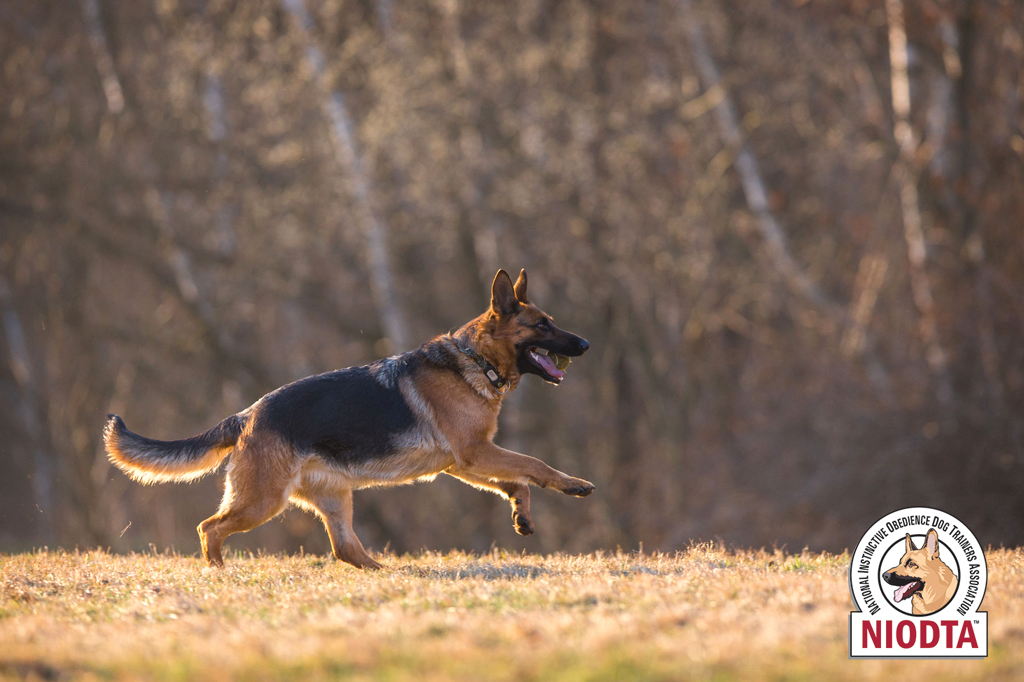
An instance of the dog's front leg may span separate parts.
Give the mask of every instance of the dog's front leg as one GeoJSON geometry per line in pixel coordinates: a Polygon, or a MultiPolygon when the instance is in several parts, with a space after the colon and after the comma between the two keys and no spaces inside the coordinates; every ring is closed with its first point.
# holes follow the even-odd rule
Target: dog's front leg
{"type": "Polygon", "coordinates": [[[498,481],[476,476],[467,471],[452,467],[444,472],[475,487],[503,495],[509,500],[512,510],[512,518],[516,532],[521,535],[527,536],[534,533],[534,528],[530,514],[530,492],[529,487],[526,483],[519,481],[498,481]]]}
{"type": "Polygon", "coordinates": [[[525,478],[536,485],[547,488],[553,488],[569,495],[584,497],[592,493],[595,487],[592,483],[578,478],[572,477],[554,469],[538,459],[510,451],[489,442],[480,442],[467,447],[456,457],[458,468],[476,476],[503,481],[513,481],[525,478]]]}
{"type": "Polygon", "coordinates": [[[512,510],[512,518],[515,530],[520,535],[527,536],[534,533],[534,527],[530,513],[530,493],[528,484],[503,482],[499,484],[503,491],[508,497],[512,510]]]}

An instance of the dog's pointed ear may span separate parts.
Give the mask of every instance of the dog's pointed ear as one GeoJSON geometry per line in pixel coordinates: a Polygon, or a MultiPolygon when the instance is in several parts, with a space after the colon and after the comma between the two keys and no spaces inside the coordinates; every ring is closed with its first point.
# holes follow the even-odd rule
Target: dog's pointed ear
{"type": "Polygon", "coordinates": [[[907,553],[918,550],[918,548],[914,546],[914,544],[910,534],[907,532],[905,543],[905,553],[907,553]]]}
{"type": "Polygon", "coordinates": [[[514,287],[511,279],[505,270],[500,269],[497,273],[492,284],[491,301],[490,307],[493,313],[500,315],[508,315],[516,312],[520,304],[516,297],[514,287]]]}
{"type": "Polygon", "coordinates": [[[925,542],[926,549],[927,547],[929,559],[936,559],[939,555],[939,543],[936,530],[933,527],[927,534],[925,542]]]}
{"type": "Polygon", "coordinates": [[[514,292],[516,297],[521,303],[526,304],[528,303],[527,294],[527,274],[524,268],[522,269],[514,286],[514,292]]]}

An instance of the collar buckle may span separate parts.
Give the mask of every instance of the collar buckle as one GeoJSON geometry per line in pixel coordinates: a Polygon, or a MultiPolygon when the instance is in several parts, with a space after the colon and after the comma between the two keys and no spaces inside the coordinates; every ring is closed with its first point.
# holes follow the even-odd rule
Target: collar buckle
{"type": "Polygon", "coordinates": [[[499,395],[503,395],[509,391],[511,387],[511,383],[501,376],[493,364],[477,352],[469,348],[456,344],[458,350],[474,361],[484,374],[499,395]]]}

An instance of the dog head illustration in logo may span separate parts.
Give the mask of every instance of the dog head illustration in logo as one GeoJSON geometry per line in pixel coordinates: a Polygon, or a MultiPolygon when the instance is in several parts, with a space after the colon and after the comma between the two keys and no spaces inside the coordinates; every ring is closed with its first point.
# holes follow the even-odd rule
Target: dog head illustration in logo
{"type": "Polygon", "coordinates": [[[905,552],[898,565],[884,572],[882,578],[890,585],[897,587],[894,597],[895,602],[900,602],[908,598],[912,599],[913,615],[925,615],[934,613],[947,604],[954,597],[959,579],[939,557],[939,542],[936,530],[932,528],[927,532],[924,547],[916,548],[910,534],[906,534],[905,545],[905,552]]]}

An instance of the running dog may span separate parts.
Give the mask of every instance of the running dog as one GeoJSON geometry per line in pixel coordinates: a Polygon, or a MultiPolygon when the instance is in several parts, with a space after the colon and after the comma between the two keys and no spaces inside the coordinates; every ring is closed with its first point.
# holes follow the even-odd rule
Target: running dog
{"type": "Polygon", "coordinates": [[[448,474],[478,488],[499,494],[510,500],[515,531],[525,536],[534,532],[530,511],[530,483],[582,498],[595,490],[590,482],[561,473],[537,459],[504,449],[493,443],[503,396],[516,387],[524,374],[536,374],[549,383],[560,384],[570,358],[582,355],[590,345],[585,339],[556,327],[552,318],[527,300],[527,273],[522,270],[515,284],[504,270],[499,270],[492,284],[490,309],[454,332],[437,337],[414,350],[366,365],[315,375],[281,387],[206,432],[180,441],[157,441],[129,432],[119,415],[109,415],[103,436],[110,461],[142,484],[193,480],[217,469],[230,453],[223,499],[218,512],[198,525],[204,559],[212,566],[223,566],[222,544],[229,535],[253,529],[279,514],[290,502],[317,515],[326,527],[335,557],[358,568],[379,569],[352,530],[352,491],[366,487],[398,485],[448,474]]]}
{"type": "Polygon", "coordinates": [[[894,597],[896,603],[912,597],[912,612],[916,615],[926,615],[936,612],[952,599],[958,586],[958,578],[953,572],[939,557],[939,543],[936,530],[931,528],[927,533],[924,546],[920,549],[916,548],[910,535],[906,534],[905,545],[905,553],[897,566],[883,573],[883,579],[889,584],[897,587],[894,597]]]}

